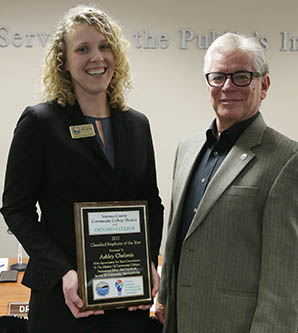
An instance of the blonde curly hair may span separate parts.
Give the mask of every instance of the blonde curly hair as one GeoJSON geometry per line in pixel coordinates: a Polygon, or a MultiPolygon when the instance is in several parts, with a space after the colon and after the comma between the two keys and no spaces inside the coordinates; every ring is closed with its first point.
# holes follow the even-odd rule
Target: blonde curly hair
{"type": "Polygon", "coordinates": [[[62,106],[75,103],[76,99],[70,74],[65,68],[66,58],[66,34],[71,30],[74,25],[86,23],[95,28],[104,35],[110,45],[113,54],[115,59],[115,70],[107,91],[108,101],[111,106],[123,110],[127,109],[124,97],[125,91],[131,89],[131,79],[129,73],[129,65],[125,51],[128,43],[121,35],[121,30],[119,26],[109,18],[107,14],[94,6],[79,5],[69,10],[60,21],[57,26],[47,53],[43,74],[43,80],[44,88],[43,95],[45,101],[55,101],[62,106]]]}

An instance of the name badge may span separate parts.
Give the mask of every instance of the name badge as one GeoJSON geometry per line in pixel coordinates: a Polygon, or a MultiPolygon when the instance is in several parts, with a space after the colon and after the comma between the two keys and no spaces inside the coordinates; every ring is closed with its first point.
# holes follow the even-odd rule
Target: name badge
{"type": "Polygon", "coordinates": [[[69,128],[71,135],[72,139],[78,139],[82,138],[91,137],[95,136],[95,132],[94,129],[93,124],[85,124],[81,125],[69,126],[69,128]]]}

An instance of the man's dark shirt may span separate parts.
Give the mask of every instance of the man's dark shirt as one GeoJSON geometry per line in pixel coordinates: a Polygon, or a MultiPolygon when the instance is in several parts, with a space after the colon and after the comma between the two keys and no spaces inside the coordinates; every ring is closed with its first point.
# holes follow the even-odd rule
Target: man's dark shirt
{"type": "Polygon", "coordinates": [[[217,132],[216,121],[214,120],[206,132],[206,141],[198,156],[193,168],[192,173],[187,188],[186,194],[184,200],[183,211],[177,236],[176,243],[176,274],[178,270],[181,248],[184,239],[201,200],[210,181],[244,130],[256,119],[259,114],[258,111],[255,115],[248,119],[234,125],[221,133],[218,141],[217,138],[217,132]]]}

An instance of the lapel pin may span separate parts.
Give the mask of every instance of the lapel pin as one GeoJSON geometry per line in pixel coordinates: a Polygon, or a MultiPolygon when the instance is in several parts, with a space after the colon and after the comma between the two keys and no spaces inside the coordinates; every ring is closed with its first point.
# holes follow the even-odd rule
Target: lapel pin
{"type": "Polygon", "coordinates": [[[249,156],[245,153],[240,156],[242,157],[240,157],[243,162],[244,160],[249,156]]]}

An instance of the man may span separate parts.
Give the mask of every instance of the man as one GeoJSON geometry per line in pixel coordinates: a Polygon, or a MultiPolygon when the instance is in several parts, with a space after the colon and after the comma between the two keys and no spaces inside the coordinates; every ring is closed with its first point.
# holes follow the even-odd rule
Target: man
{"type": "Polygon", "coordinates": [[[227,33],[213,42],[206,54],[204,68],[211,103],[215,112],[215,120],[206,133],[198,133],[185,140],[178,146],[174,170],[170,224],[165,252],[157,316],[164,324],[164,333],[295,333],[298,326],[298,144],[267,126],[258,110],[267,93],[270,83],[265,52],[258,42],[253,38],[227,33]]]}

